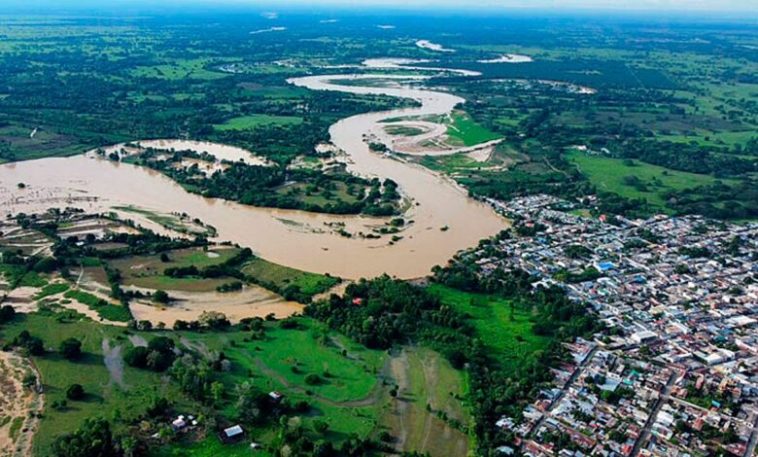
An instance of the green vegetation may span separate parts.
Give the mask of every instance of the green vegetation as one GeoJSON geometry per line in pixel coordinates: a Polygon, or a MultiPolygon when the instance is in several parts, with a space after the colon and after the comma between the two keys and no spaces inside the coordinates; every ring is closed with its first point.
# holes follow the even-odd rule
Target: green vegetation
{"type": "Polygon", "coordinates": [[[582,173],[600,190],[615,193],[630,198],[644,198],[654,205],[660,208],[665,206],[664,196],[666,192],[673,190],[682,190],[700,185],[713,184],[717,179],[707,175],[675,171],[638,161],[625,159],[616,159],[608,157],[588,155],[577,151],[567,154],[568,160],[574,162],[582,173]]]}
{"type": "Polygon", "coordinates": [[[215,235],[215,231],[212,227],[206,226],[198,220],[190,220],[188,216],[184,215],[159,213],[130,205],[125,206],[114,206],[113,210],[136,214],[143,216],[149,220],[163,227],[174,231],[180,233],[210,236],[215,235]]]}
{"type": "Polygon", "coordinates": [[[75,300],[87,306],[98,314],[101,318],[112,321],[119,322],[126,322],[132,319],[131,313],[129,312],[128,308],[122,305],[115,305],[107,301],[89,293],[81,290],[69,290],[64,293],[64,297],[75,300]]]}
{"type": "Polygon", "coordinates": [[[209,250],[202,248],[188,248],[164,251],[159,254],[148,255],[126,256],[115,259],[108,263],[111,268],[120,272],[122,284],[152,289],[191,291],[199,292],[204,291],[212,291],[233,278],[227,275],[204,278],[200,276],[200,270],[219,266],[231,260],[242,251],[238,248],[226,247],[217,249],[209,250]],[[193,274],[179,275],[175,273],[171,275],[165,273],[181,271],[194,266],[193,274]]]}
{"type": "Polygon", "coordinates": [[[275,264],[260,258],[254,258],[246,263],[241,271],[255,282],[271,290],[277,291],[285,297],[297,298],[301,296],[309,298],[327,291],[339,283],[340,279],[329,276],[306,272],[275,264]]]}
{"type": "Polygon", "coordinates": [[[168,158],[160,151],[149,149],[131,159],[134,163],[160,171],[180,183],[186,190],[211,198],[220,198],[255,206],[272,207],[338,214],[363,214],[377,216],[394,215],[398,210],[401,198],[395,182],[390,179],[382,181],[377,178],[369,180],[341,171],[325,173],[316,170],[290,169],[278,165],[264,166],[237,162],[228,163],[225,169],[208,175],[197,166],[182,163],[185,158],[202,159],[202,155],[192,151],[176,151],[168,158]]]}
{"type": "Polygon", "coordinates": [[[263,126],[284,126],[297,125],[303,122],[303,118],[292,116],[276,116],[261,114],[256,114],[232,118],[226,121],[222,124],[218,124],[214,126],[217,130],[223,131],[232,130],[245,130],[254,129],[263,126]]]}
{"type": "Polygon", "coordinates": [[[181,397],[176,387],[160,382],[159,376],[128,367],[107,367],[102,358],[104,340],[108,341],[108,348],[123,345],[125,340],[123,330],[95,323],[68,312],[57,314],[45,312],[36,314],[29,314],[17,317],[14,322],[4,326],[2,339],[12,339],[24,330],[40,338],[47,347],[57,348],[70,337],[81,341],[82,356],[74,362],[53,354],[34,357],[35,366],[39,369],[48,405],[66,400],[66,390],[73,384],[80,384],[86,394],[83,401],[69,402],[67,407],[56,409],[47,407],[34,442],[34,455],[48,456],[52,441],[61,434],[73,431],[88,418],[103,416],[120,424],[142,413],[145,405],[159,394],[181,402],[181,397]]]}
{"type": "Polygon", "coordinates": [[[172,59],[169,63],[151,66],[138,66],[132,72],[134,76],[141,78],[154,78],[170,80],[212,80],[226,77],[224,73],[212,71],[206,69],[211,65],[211,61],[207,59],[172,59]]]}
{"type": "Polygon", "coordinates": [[[424,130],[420,128],[410,126],[398,125],[388,125],[384,130],[389,134],[399,136],[408,136],[408,137],[420,135],[420,134],[424,133],[424,130]]]}
{"type": "Polygon", "coordinates": [[[451,138],[458,141],[465,146],[471,146],[501,138],[497,133],[493,132],[474,121],[469,115],[461,111],[454,111],[451,116],[451,122],[448,126],[447,133],[451,138]]]}
{"type": "Polygon", "coordinates": [[[531,312],[520,306],[516,306],[513,300],[509,300],[501,297],[461,291],[438,284],[433,284],[427,289],[431,294],[439,297],[441,303],[468,317],[476,331],[476,335],[490,350],[490,354],[501,362],[506,370],[515,370],[515,367],[531,354],[543,350],[548,346],[551,339],[534,334],[531,312]]]}
{"type": "Polygon", "coordinates": [[[45,286],[34,296],[38,300],[52,295],[56,295],[68,291],[70,287],[67,283],[53,283],[45,286]]]}

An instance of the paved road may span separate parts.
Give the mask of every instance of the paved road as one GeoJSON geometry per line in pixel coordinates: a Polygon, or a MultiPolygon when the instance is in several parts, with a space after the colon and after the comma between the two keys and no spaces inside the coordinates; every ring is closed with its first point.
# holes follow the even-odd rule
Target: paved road
{"type": "Polygon", "coordinates": [[[640,434],[630,455],[630,457],[636,457],[641,450],[643,445],[647,442],[653,425],[661,408],[666,401],[677,378],[676,372],[672,372],[653,409],[647,421],[640,434]]]}
{"type": "Polygon", "coordinates": [[[534,426],[531,432],[532,435],[539,429],[545,419],[550,416],[552,411],[560,402],[565,392],[576,380],[587,364],[591,361],[599,347],[596,345],[588,354],[587,356],[572,374],[562,390],[559,393],[551,403],[547,410],[534,426]]]}

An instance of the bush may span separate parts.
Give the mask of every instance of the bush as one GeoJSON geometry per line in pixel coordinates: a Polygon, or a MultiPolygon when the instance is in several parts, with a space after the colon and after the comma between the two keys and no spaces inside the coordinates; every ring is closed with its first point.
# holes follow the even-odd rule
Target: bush
{"type": "Polygon", "coordinates": [[[66,393],[66,397],[70,400],[82,400],[85,396],[85,392],[83,387],[79,384],[72,384],[67,388],[66,393]]]}
{"type": "Polygon", "coordinates": [[[13,341],[11,346],[19,347],[28,352],[30,355],[39,356],[43,355],[45,351],[43,342],[40,338],[32,336],[27,330],[23,330],[13,341]]]}
{"type": "Polygon", "coordinates": [[[0,308],[0,324],[8,322],[12,320],[15,316],[15,309],[9,305],[5,305],[0,308]]]}
{"type": "Polygon", "coordinates": [[[58,265],[58,261],[51,257],[45,257],[34,264],[33,268],[32,268],[34,272],[41,273],[49,273],[57,269],[58,265]]]}
{"type": "Polygon", "coordinates": [[[313,423],[313,427],[315,432],[322,434],[326,432],[329,428],[329,424],[327,422],[320,420],[315,420],[313,423]]]}
{"type": "Polygon", "coordinates": [[[162,290],[156,290],[153,294],[153,300],[157,303],[167,304],[170,300],[169,294],[162,290]]]}
{"type": "Polygon", "coordinates": [[[81,347],[81,342],[75,338],[68,338],[61,343],[59,350],[64,358],[68,360],[76,360],[80,358],[82,354],[81,347]]]}
{"type": "Polygon", "coordinates": [[[304,379],[305,383],[309,385],[318,385],[322,383],[322,379],[316,374],[312,373],[307,375],[306,375],[304,379]]]}

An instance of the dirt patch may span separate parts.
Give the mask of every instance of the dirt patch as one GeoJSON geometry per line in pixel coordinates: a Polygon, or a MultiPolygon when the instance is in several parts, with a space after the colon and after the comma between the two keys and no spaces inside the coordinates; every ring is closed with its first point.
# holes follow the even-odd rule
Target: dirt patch
{"type": "Polygon", "coordinates": [[[32,439],[38,425],[38,415],[41,414],[44,402],[44,398],[39,387],[39,376],[29,360],[10,352],[0,352],[0,457],[32,456],[32,439]],[[35,385],[30,388],[24,386],[24,378],[30,373],[34,373],[37,379],[35,385]]]}
{"type": "Polygon", "coordinates": [[[23,313],[29,313],[37,310],[37,306],[34,299],[35,295],[39,292],[39,288],[35,287],[18,287],[8,292],[3,304],[12,306],[16,312],[23,313]]]}
{"type": "Polygon", "coordinates": [[[272,313],[278,318],[283,318],[302,311],[303,306],[297,302],[287,301],[280,296],[258,286],[245,286],[243,290],[239,292],[222,293],[216,292],[196,292],[170,291],[169,293],[173,300],[172,304],[165,306],[157,306],[146,301],[135,301],[130,304],[130,309],[135,320],[148,320],[155,325],[161,322],[170,327],[178,320],[191,321],[197,320],[204,311],[216,311],[224,313],[234,324],[247,317],[264,317],[272,313]]]}

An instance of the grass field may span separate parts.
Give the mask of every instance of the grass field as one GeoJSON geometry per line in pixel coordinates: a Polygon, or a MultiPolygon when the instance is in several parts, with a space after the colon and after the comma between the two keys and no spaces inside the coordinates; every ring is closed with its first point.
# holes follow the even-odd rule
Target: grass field
{"type": "Polygon", "coordinates": [[[580,151],[573,150],[567,153],[566,157],[575,164],[580,171],[601,191],[611,192],[629,198],[643,198],[652,205],[662,210],[666,210],[666,205],[662,195],[666,192],[672,190],[680,190],[713,183],[717,180],[712,176],[676,171],[638,161],[628,162],[622,159],[588,155],[580,151]],[[645,190],[626,184],[625,177],[634,176],[647,186],[645,190]]]}
{"type": "Polygon", "coordinates": [[[548,338],[541,337],[533,334],[532,325],[528,311],[518,307],[514,307],[512,317],[510,302],[504,299],[496,297],[459,291],[445,286],[435,284],[428,287],[430,293],[437,295],[443,303],[469,316],[471,322],[475,328],[481,341],[492,349],[492,355],[502,362],[505,369],[532,353],[545,348],[549,342],[548,338]]]}
{"type": "Polygon", "coordinates": [[[253,455],[256,457],[270,457],[273,455],[268,452],[263,450],[257,450],[253,453],[250,448],[248,443],[244,442],[236,444],[226,445],[222,444],[217,437],[211,436],[200,442],[196,443],[182,443],[170,446],[166,446],[153,450],[149,454],[150,457],[216,457],[220,456],[229,457],[247,457],[253,455]]]}
{"type": "Polygon", "coordinates": [[[465,112],[456,111],[451,114],[452,122],[448,126],[447,133],[451,138],[459,141],[465,146],[471,146],[501,138],[500,136],[477,123],[465,112]]]}
{"type": "Polygon", "coordinates": [[[245,333],[208,334],[204,333],[180,333],[194,346],[199,345],[210,350],[222,350],[232,362],[232,370],[224,374],[223,381],[231,393],[233,386],[244,381],[249,381],[266,392],[276,390],[293,399],[303,399],[309,402],[314,409],[312,413],[303,418],[306,425],[317,419],[329,422],[331,436],[336,439],[345,438],[352,432],[365,436],[374,430],[378,421],[378,411],[387,398],[379,380],[386,358],[385,352],[368,350],[327,329],[321,324],[306,318],[299,318],[299,329],[282,329],[275,325],[267,327],[264,340],[244,341],[245,333]],[[305,376],[316,373],[322,381],[316,385],[310,385],[305,382],[305,376]]]}
{"type": "Polygon", "coordinates": [[[151,289],[198,291],[213,291],[219,285],[229,282],[229,278],[200,279],[196,278],[177,278],[165,276],[163,272],[168,268],[195,266],[199,269],[206,267],[223,263],[238,253],[240,249],[231,247],[206,251],[201,248],[191,248],[169,251],[165,253],[168,257],[168,262],[163,262],[160,255],[135,256],[116,259],[110,262],[110,266],[121,271],[124,285],[142,287],[151,289]]]}
{"type": "Polygon", "coordinates": [[[423,129],[415,127],[410,126],[398,125],[390,125],[384,128],[384,129],[388,134],[392,135],[401,136],[405,136],[410,137],[419,135],[425,132],[423,129]]]}
{"type": "Polygon", "coordinates": [[[125,366],[121,367],[122,383],[117,383],[103,361],[103,340],[108,339],[111,347],[123,344],[124,330],[98,324],[88,320],[57,319],[55,315],[37,314],[17,316],[14,322],[5,326],[2,333],[3,339],[12,339],[23,330],[27,330],[33,335],[41,338],[49,351],[55,351],[64,339],[74,337],[82,341],[83,358],[75,363],[63,359],[57,352],[50,352],[40,357],[34,357],[34,363],[40,371],[45,392],[45,411],[34,444],[34,456],[47,456],[50,444],[57,435],[75,430],[87,418],[100,416],[109,419],[121,418],[128,419],[143,413],[146,405],[159,394],[183,404],[185,400],[172,384],[163,382],[158,374],[125,366]],[[73,383],[82,384],[87,395],[83,401],[68,401],[68,406],[61,410],[51,408],[52,401],[65,400],[65,390],[73,383]]]}
{"type": "Polygon", "coordinates": [[[477,161],[469,157],[464,153],[440,156],[423,156],[420,161],[421,164],[430,169],[450,174],[463,170],[475,170],[486,164],[477,161]]]}
{"type": "Polygon", "coordinates": [[[263,284],[268,283],[275,285],[278,289],[283,289],[291,285],[297,286],[303,294],[312,296],[324,292],[328,290],[340,282],[338,278],[303,271],[272,263],[260,258],[256,258],[247,262],[243,268],[243,273],[252,277],[257,281],[263,284]]]}
{"type": "MultiPolygon", "coordinates": [[[[244,381],[251,381],[265,392],[276,390],[295,400],[301,399],[309,402],[313,410],[301,419],[307,428],[316,419],[329,422],[329,438],[339,441],[348,438],[353,432],[366,437],[377,429],[381,412],[389,400],[388,388],[381,383],[387,356],[385,352],[366,349],[327,329],[322,324],[300,317],[298,329],[282,329],[277,323],[266,324],[265,339],[245,341],[248,332],[234,331],[213,333],[165,332],[183,350],[203,351],[212,350],[223,351],[232,363],[232,369],[220,375],[226,389],[227,406],[221,412],[234,421],[234,386],[244,381]],[[305,377],[309,374],[317,374],[321,381],[316,385],[305,383],[305,377]]],[[[117,429],[144,411],[145,407],[157,396],[166,396],[180,410],[197,409],[163,375],[130,367],[122,363],[120,355],[114,348],[120,346],[122,352],[131,346],[125,330],[82,320],[61,317],[49,311],[21,316],[3,328],[2,340],[11,340],[24,329],[42,339],[48,352],[34,361],[41,374],[46,396],[46,409],[35,445],[35,455],[48,456],[47,450],[54,437],[75,430],[86,418],[100,416],[115,421],[117,429]],[[73,362],[65,360],[55,351],[63,340],[70,337],[81,339],[84,355],[81,360],[73,362]],[[67,407],[59,410],[51,407],[53,401],[64,400],[67,387],[74,383],[82,384],[87,395],[83,401],[68,401],[67,407]],[[107,353],[114,355],[109,362],[103,355],[107,353]]],[[[213,435],[198,443],[180,443],[155,450],[155,456],[216,456],[222,447],[213,435]]],[[[273,438],[269,429],[251,431],[248,438],[266,442],[273,438]]],[[[247,446],[223,447],[224,455],[236,456],[249,451],[247,446]]],[[[145,338],[159,335],[142,333],[145,338]]]]}
{"type": "Polygon", "coordinates": [[[261,114],[254,114],[246,116],[236,117],[228,120],[222,124],[218,124],[213,127],[217,130],[223,131],[232,130],[248,130],[260,127],[277,126],[288,126],[301,124],[304,120],[300,117],[292,116],[281,116],[261,114]]]}
{"type": "Polygon", "coordinates": [[[312,185],[304,182],[298,183],[288,183],[276,189],[276,193],[284,196],[289,195],[307,205],[314,205],[321,207],[331,204],[332,205],[342,202],[350,204],[358,203],[362,198],[362,190],[356,190],[352,196],[348,191],[348,185],[343,182],[335,180],[330,182],[333,188],[329,189],[322,187],[316,188],[312,185]]]}

